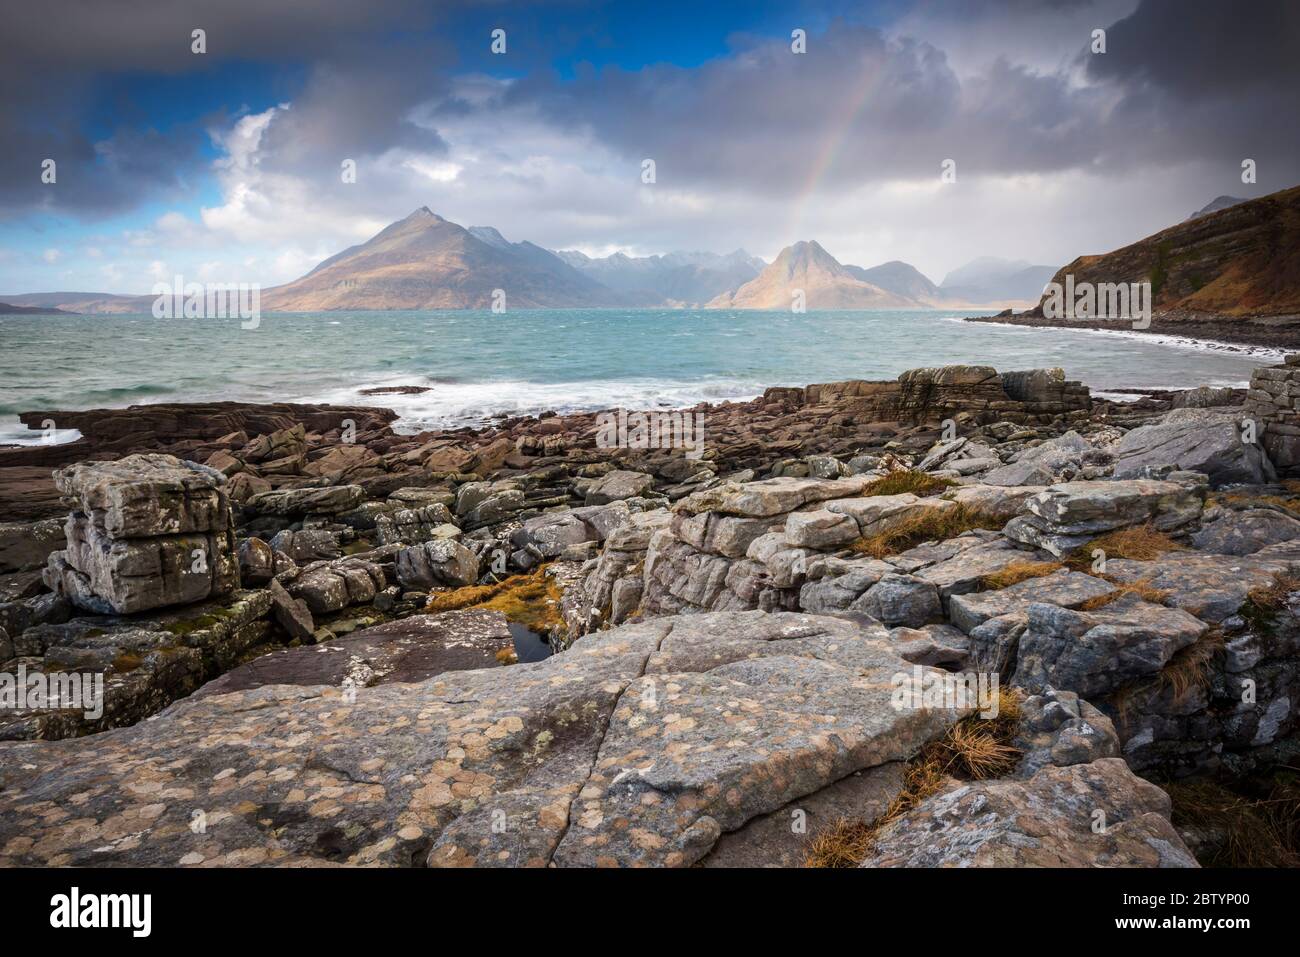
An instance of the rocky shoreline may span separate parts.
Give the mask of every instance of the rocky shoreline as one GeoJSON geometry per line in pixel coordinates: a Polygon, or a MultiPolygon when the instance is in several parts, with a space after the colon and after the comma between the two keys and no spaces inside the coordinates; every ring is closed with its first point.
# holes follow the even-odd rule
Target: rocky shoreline
{"type": "Polygon", "coordinates": [[[1048,319],[1032,310],[1020,313],[1007,310],[996,315],[964,317],[964,321],[1012,325],[1036,328],[1067,328],[1129,333],[1137,335],[1174,337],[1197,341],[1215,348],[1223,345],[1244,347],[1244,351],[1273,354],[1300,349],[1300,316],[1282,316],[1258,319],[1229,318],[1171,311],[1153,316],[1149,328],[1134,330],[1132,320],[1048,319]]]}
{"type": "Polygon", "coordinates": [[[102,708],[69,708],[67,690],[0,708],[0,865],[774,866],[1192,866],[1217,859],[1233,841],[1231,827],[1188,817],[1175,799],[1185,782],[1230,781],[1295,762],[1300,722],[1300,358],[1258,370],[1250,388],[1149,392],[1131,404],[1105,401],[1057,369],[1003,372],[979,365],[912,370],[889,382],[852,381],[770,389],[754,401],[698,406],[704,449],[606,447],[597,414],[504,418],[489,427],[398,435],[385,408],[223,403],[24,413],[24,423],[80,430],[69,445],[0,449],[0,691],[33,676],[100,680],[102,708]]]}

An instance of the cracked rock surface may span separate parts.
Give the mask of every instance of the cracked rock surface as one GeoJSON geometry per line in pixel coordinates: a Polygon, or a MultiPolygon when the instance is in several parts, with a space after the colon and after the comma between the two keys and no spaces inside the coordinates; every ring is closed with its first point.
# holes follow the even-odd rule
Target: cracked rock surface
{"type": "Polygon", "coordinates": [[[532,665],[448,673],[423,681],[359,689],[351,703],[337,687],[276,685],[185,699],[148,722],[81,740],[0,744],[0,863],[165,865],[351,863],[458,865],[690,865],[709,852],[721,835],[865,768],[906,759],[962,715],[950,710],[894,710],[891,678],[912,667],[891,650],[885,630],[817,616],[749,612],[711,614],[633,624],[582,638],[563,654],[532,665]]]}

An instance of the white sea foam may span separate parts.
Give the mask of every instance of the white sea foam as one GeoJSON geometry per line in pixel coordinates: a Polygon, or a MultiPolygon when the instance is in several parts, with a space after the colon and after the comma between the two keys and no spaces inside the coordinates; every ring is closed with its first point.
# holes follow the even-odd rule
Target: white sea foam
{"type": "MultiPolygon", "coordinates": [[[[1122,338],[1157,345],[1200,352],[1246,357],[1259,360],[1260,364],[1279,364],[1290,350],[1258,345],[1199,338],[1166,333],[1156,333],[1125,329],[1096,329],[1082,326],[1074,327],[1067,325],[1044,326],[1009,323],[990,323],[1000,329],[1009,330],[1019,330],[1029,333],[1046,333],[1067,331],[1122,338]]],[[[942,321],[966,323],[966,318],[958,316],[937,317],[942,321]]]]}
{"type": "Polygon", "coordinates": [[[0,446],[6,445],[35,446],[45,444],[63,444],[74,441],[82,437],[82,433],[75,429],[52,429],[48,436],[42,429],[30,429],[19,421],[17,415],[0,417],[0,446]]]}
{"type": "Polygon", "coordinates": [[[732,379],[713,379],[690,382],[648,378],[544,383],[515,380],[476,382],[442,382],[417,376],[401,376],[328,390],[302,397],[294,401],[377,406],[392,409],[400,415],[395,430],[407,434],[430,429],[482,425],[499,416],[537,415],[549,411],[565,414],[621,407],[636,410],[685,408],[702,402],[747,401],[760,395],[765,385],[732,379]],[[398,393],[366,395],[364,389],[422,386],[430,391],[411,394],[398,393]]]}

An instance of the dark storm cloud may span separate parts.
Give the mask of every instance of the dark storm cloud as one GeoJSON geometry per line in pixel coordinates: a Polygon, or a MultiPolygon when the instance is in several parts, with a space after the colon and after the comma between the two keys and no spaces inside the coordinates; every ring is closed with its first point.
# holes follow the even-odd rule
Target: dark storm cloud
{"type": "Polygon", "coordinates": [[[414,0],[370,0],[364,3],[311,0],[232,0],[179,4],[162,0],[140,3],[69,0],[30,4],[6,12],[4,31],[0,31],[0,84],[5,90],[0,116],[0,217],[37,209],[92,217],[126,211],[151,198],[169,198],[206,164],[201,151],[208,138],[203,116],[164,124],[145,114],[132,127],[92,135],[103,119],[92,111],[106,85],[123,78],[138,84],[143,76],[163,90],[172,78],[239,69],[241,64],[307,64],[306,86],[292,91],[296,106],[273,133],[286,163],[337,167],[341,159],[400,144],[435,152],[443,146],[436,135],[404,123],[404,113],[438,88],[456,57],[448,44],[436,40],[416,45],[399,37],[428,28],[434,6],[414,0]],[[51,188],[40,181],[41,162],[48,157],[57,161],[58,184],[51,188]],[[206,30],[207,54],[191,52],[191,31],[206,30]]]}
{"type": "Polygon", "coordinates": [[[970,163],[969,173],[1043,172],[1074,164],[1106,136],[1100,103],[1091,92],[1072,89],[1064,76],[1043,76],[999,60],[974,79],[959,80],[942,51],[913,38],[887,39],[879,30],[839,22],[810,40],[807,54],[792,54],[788,40],[752,42],[728,57],[689,71],[667,64],[633,72],[613,68],[583,72],[572,82],[537,80],[522,82],[511,94],[512,100],[536,99],[560,123],[591,127],[599,137],[628,156],[655,158],[662,182],[702,182],[750,186],[776,192],[797,190],[826,163],[821,179],[826,184],[935,176],[946,157],[970,163]]]}
{"type": "Polygon", "coordinates": [[[1291,0],[1255,0],[1249,3],[1227,3],[1210,0],[1143,0],[1134,13],[1107,28],[1107,52],[1104,56],[1080,55],[1087,77],[1101,88],[1117,90],[1121,96],[1110,117],[1131,135],[1111,142],[1112,157],[1133,163],[1172,161],[1187,157],[1236,166],[1246,157],[1257,160],[1261,184],[1271,190],[1293,185],[1300,179],[1300,125],[1293,121],[1300,107],[1300,5],[1291,0]]]}
{"type": "MultiPolygon", "coordinates": [[[[519,84],[510,97],[536,100],[559,123],[588,128],[632,161],[655,158],[661,183],[753,188],[774,196],[801,191],[810,179],[841,186],[895,178],[920,179],[936,175],[942,158],[956,158],[960,175],[1044,173],[1074,170],[1117,172],[1146,166],[1269,155],[1279,187],[1300,176],[1300,127],[1293,123],[1300,58],[1300,4],[1271,0],[1248,4],[1145,0],[1133,15],[1109,26],[1106,54],[1079,53],[1087,84],[1078,84],[1067,70],[1045,71],[1017,65],[1017,49],[990,49],[987,66],[959,78],[943,52],[920,40],[888,39],[875,29],[839,22],[809,40],[807,54],[792,55],[787,39],[744,43],[731,55],[690,71],[666,64],[632,72],[613,68],[580,72],[573,81],[530,79],[519,84]]],[[[925,5],[926,15],[1013,19],[1019,12],[1085,9],[1083,2],[1024,3],[925,5]]],[[[1085,52],[1089,34],[1073,28],[1064,41],[1085,52]]]]}
{"type": "MultiPolygon", "coordinates": [[[[104,131],[91,110],[106,82],[142,75],[161,85],[247,64],[302,67],[281,98],[292,105],[267,127],[258,154],[259,169],[327,183],[341,161],[400,148],[436,156],[447,148],[437,132],[406,121],[413,107],[434,100],[433,119],[485,115],[501,105],[534,109],[557,127],[590,135],[627,161],[633,182],[643,158],[655,158],[661,185],[754,192],[757,197],[782,198],[816,186],[842,188],[886,180],[937,178],[941,161],[955,158],[960,177],[1085,170],[1105,173],[1197,162],[1229,165],[1252,156],[1275,189],[1300,179],[1300,127],[1294,120],[1300,65],[1300,4],[1283,0],[1143,0],[1132,14],[1110,23],[1116,0],[935,0],[906,6],[902,28],[886,32],[841,20],[810,36],[806,55],[792,54],[788,38],[732,37],[732,53],[687,69],[667,62],[639,69],[579,67],[563,76],[534,71],[515,82],[500,101],[449,100],[449,76],[465,70],[459,35],[444,22],[476,4],[435,4],[419,0],[207,0],[197,3],[64,0],[18,5],[0,32],[0,217],[36,209],[94,217],[180,194],[206,167],[207,126],[226,127],[240,103],[224,102],[218,114],[159,124],[144,116],[104,131]],[[1106,55],[1085,52],[1093,14],[1109,32],[1106,55]],[[40,161],[59,159],[58,190],[39,183],[40,161]],[[196,26],[207,30],[208,55],[191,55],[188,38],[196,26]],[[960,68],[944,47],[966,37],[960,68]]],[[[557,39],[516,46],[533,52],[509,62],[513,70],[545,61],[557,39]]]]}
{"type": "Polygon", "coordinates": [[[1110,26],[1107,32],[1108,55],[1083,57],[1088,76],[1093,80],[1116,82],[1133,87],[1148,85],[1179,101],[1194,102],[1276,90],[1298,99],[1300,93],[1300,4],[1290,0],[1255,0],[1233,3],[1222,0],[1144,0],[1132,15],[1110,26]]]}

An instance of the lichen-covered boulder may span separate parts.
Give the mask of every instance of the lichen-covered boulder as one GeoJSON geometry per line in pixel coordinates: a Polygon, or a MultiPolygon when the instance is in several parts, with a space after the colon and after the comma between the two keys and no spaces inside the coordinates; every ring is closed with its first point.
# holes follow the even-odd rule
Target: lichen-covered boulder
{"type": "Polygon", "coordinates": [[[472,584],[479,578],[479,560],[473,551],[456,541],[448,539],[440,539],[403,549],[396,553],[396,574],[399,582],[405,589],[426,591],[439,586],[459,587],[472,584]]]}
{"type": "Polygon", "coordinates": [[[1199,866],[1169,821],[1170,801],[1166,792],[1134,775],[1121,758],[1104,758],[1088,764],[1043,768],[1029,778],[965,783],[928,799],[881,829],[864,867],[1192,867],[1199,866]]]}
{"type": "Polygon", "coordinates": [[[1176,469],[1206,473],[1213,488],[1232,483],[1263,484],[1276,481],[1277,474],[1262,444],[1243,441],[1243,420],[1248,415],[1209,409],[1184,408],[1171,411],[1158,423],[1139,427],[1127,433],[1110,450],[1116,458],[1114,475],[1118,478],[1129,478],[1143,475],[1148,468],[1172,466],[1176,469]]]}

